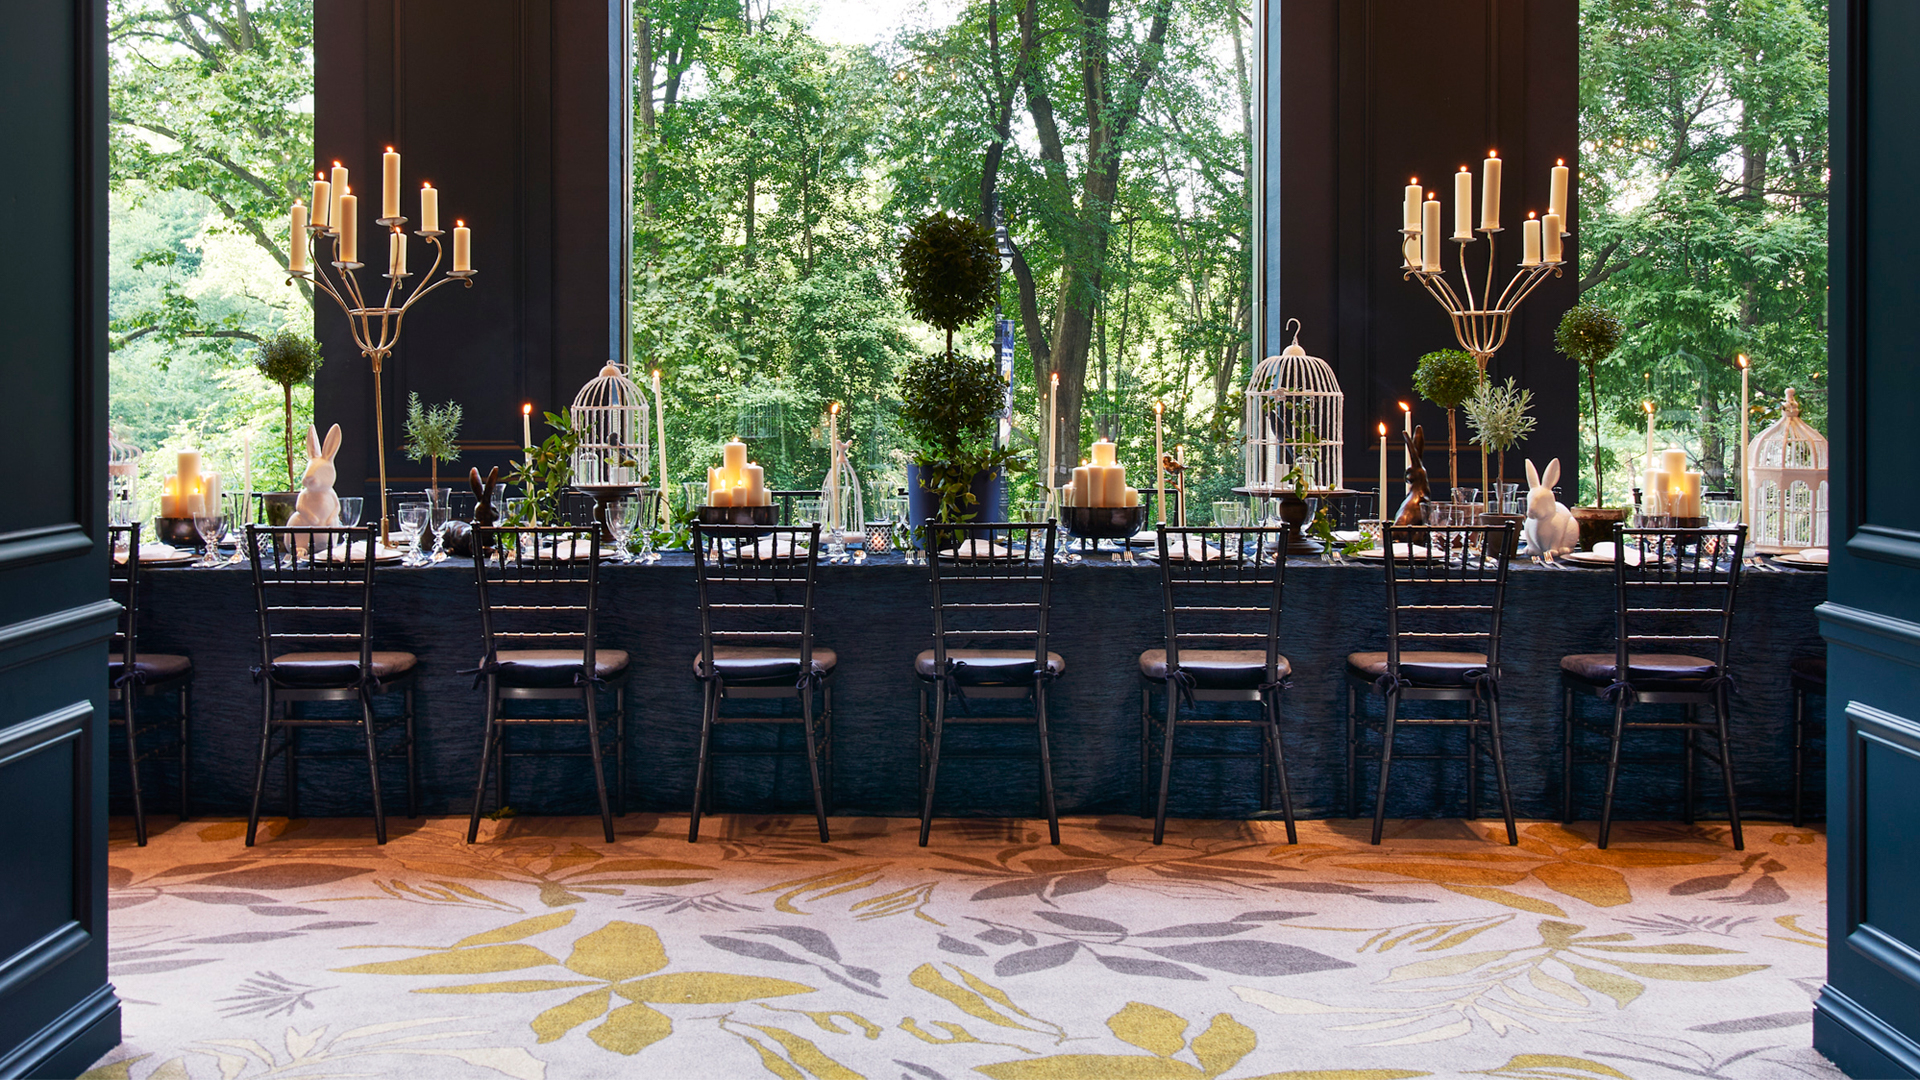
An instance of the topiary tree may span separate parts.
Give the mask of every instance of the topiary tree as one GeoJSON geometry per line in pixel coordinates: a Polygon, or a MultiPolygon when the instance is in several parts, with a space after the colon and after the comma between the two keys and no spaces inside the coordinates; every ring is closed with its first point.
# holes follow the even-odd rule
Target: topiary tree
{"type": "Polygon", "coordinates": [[[1514,377],[1509,377],[1502,385],[1483,379],[1462,407],[1482,446],[1497,452],[1496,489],[1486,494],[1490,505],[1496,505],[1504,482],[1504,455],[1533,430],[1538,421],[1527,413],[1531,404],[1531,392],[1517,387],[1514,377]]]}
{"type": "Polygon", "coordinates": [[[1555,332],[1555,343],[1558,351],[1579,363],[1585,371],[1589,385],[1594,441],[1593,445],[1595,477],[1594,507],[1602,505],[1602,455],[1597,387],[1597,366],[1618,347],[1624,335],[1624,321],[1616,313],[1589,297],[1584,297],[1564,315],[1555,332]]]}
{"type": "Polygon", "coordinates": [[[1456,410],[1476,392],[1485,378],[1473,354],[1457,349],[1443,349],[1419,357],[1413,379],[1414,387],[1421,397],[1445,410],[1448,425],[1450,480],[1453,489],[1458,487],[1456,410]]]}
{"type": "Polygon", "coordinates": [[[903,286],[911,313],[946,332],[946,357],[953,359],[953,331],[985,314],[998,295],[1000,265],[993,232],[979,222],[938,212],[922,220],[911,229],[899,252],[903,286]]]}
{"type": "Polygon", "coordinates": [[[417,393],[410,393],[404,425],[405,442],[403,450],[410,461],[430,460],[431,464],[431,488],[438,489],[437,468],[442,461],[451,462],[458,459],[462,450],[456,439],[463,416],[463,408],[459,403],[450,401],[440,406],[427,406],[422,403],[417,393]]]}
{"type": "Polygon", "coordinates": [[[285,412],[284,432],[289,480],[288,491],[298,487],[295,469],[292,393],[295,386],[310,381],[323,361],[320,347],[316,341],[291,329],[281,329],[262,343],[256,353],[255,366],[268,380],[277,384],[283,389],[285,412]]]}

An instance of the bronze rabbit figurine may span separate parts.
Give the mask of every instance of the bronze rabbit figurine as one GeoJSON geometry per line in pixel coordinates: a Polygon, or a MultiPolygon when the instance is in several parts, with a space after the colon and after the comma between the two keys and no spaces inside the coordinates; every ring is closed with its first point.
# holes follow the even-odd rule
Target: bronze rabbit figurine
{"type": "Polygon", "coordinates": [[[476,532],[492,526],[499,520],[499,511],[491,504],[492,494],[499,477],[499,467],[492,468],[483,482],[477,467],[470,470],[470,483],[477,499],[470,523],[454,522],[448,526],[444,541],[449,554],[476,558],[485,553],[485,548],[477,549],[475,538],[476,532]]]}
{"type": "Polygon", "coordinates": [[[1426,507],[1430,500],[1428,476],[1423,464],[1424,440],[1423,426],[1415,425],[1410,441],[1406,439],[1410,450],[1410,462],[1406,471],[1407,495],[1399,509],[1393,523],[1397,526],[1419,526],[1427,524],[1426,507]]]}

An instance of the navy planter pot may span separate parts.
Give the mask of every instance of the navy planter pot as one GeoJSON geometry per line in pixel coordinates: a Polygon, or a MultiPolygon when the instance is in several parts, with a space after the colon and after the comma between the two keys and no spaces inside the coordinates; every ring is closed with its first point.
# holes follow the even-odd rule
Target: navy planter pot
{"type": "MultiPolygon", "coordinates": [[[[977,502],[970,507],[975,521],[1000,521],[1005,519],[1004,469],[997,468],[976,473],[970,485],[970,489],[977,502]]],[[[908,464],[908,490],[910,522],[916,526],[937,515],[939,504],[938,494],[922,486],[922,469],[917,464],[908,464]]]]}

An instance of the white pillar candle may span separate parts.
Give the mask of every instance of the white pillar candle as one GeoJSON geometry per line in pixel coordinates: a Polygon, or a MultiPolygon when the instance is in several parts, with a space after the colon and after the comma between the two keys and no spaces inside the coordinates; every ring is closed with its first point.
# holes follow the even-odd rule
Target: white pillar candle
{"type": "Polygon", "coordinates": [[[745,443],[737,438],[723,445],[723,468],[736,475],[747,466],[747,447],[745,443]]]}
{"type": "Polygon", "coordinates": [[[1158,523],[1166,524],[1166,514],[1167,490],[1163,444],[1164,432],[1164,403],[1156,401],[1154,406],[1155,416],[1155,445],[1156,489],[1158,493],[1158,523]]]}
{"type": "MultiPolygon", "coordinates": [[[[181,502],[198,492],[200,486],[201,452],[195,449],[177,451],[176,460],[177,494],[181,502]]],[[[181,516],[186,516],[187,506],[180,506],[181,516]]]]}
{"type": "Polygon", "coordinates": [[[1434,273],[1441,270],[1441,205],[1436,195],[1427,199],[1423,205],[1422,260],[1423,272],[1434,273]]]}
{"type": "Polygon", "coordinates": [[[382,162],[383,172],[382,195],[382,218],[391,219],[400,217],[400,155],[389,145],[383,155],[382,162]]]}
{"type": "Polygon", "coordinates": [[[708,485],[708,505],[716,507],[731,506],[731,496],[724,470],[710,467],[708,485]]]}
{"type": "Polygon", "coordinates": [[[1454,225],[1453,240],[1472,240],[1472,176],[1468,167],[1463,165],[1454,178],[1454,225]]]}
{"type": "Polygon", "coordinates": [[[219,513],[221,497],[223,490],[220,473],[202,473],[200,484],[202,506],[207,513],[219,513]]]}
{"type": "Polygon", "coordinates": [[[1500,228],[1501,163],[1496,151],[1490,151],[1487,158],[1483,160],[1481,217],[1480,230],[1492,230],[1500,228]]]}
{"type": "Polygon", "coordinates": [[[1568,190],[1570,171],[1564,164],[1564,159],[1558,159],[1551,172],[1549,213],[1558,217],[1563,223],[1567,217],[1568,190]]]}
{"type": "Polygon", "coordinates": [[[424,183],[420,195],[420,230],[431,233],[439,231],[439,220],[438,191],[429,183],[424,183]]]}
{"type": "Polygon", "coordinates": [[[1659,467],[1668,474],[1670,478],[1679,476],[1687,471],[1687,456],[1684,449],[1676,448],[1670,448],[1662,453],[1659,467]]]}
{"type": "Polygon", "coordinates": [[[738,505],[758,506],[769,504],[770,498],[766,493],[763,467],[756,464],[746,464],[740,471],[736,486],[745,488],[746,499],[738,505]]]}
{"type": "Polygon", "coordinates": [[[1703,474],[1696,471],[1684,471],[1672,479],[1673,489],[1675,493],[1674,506],[1669,509],[1675,516],[1695,518],[1700,516],[1700,497],[1703,474]]]}
{"type": "Polygon", "coordinates": [[[168,476],[163,478],[163,493],[160,500],[160,507],[159,516],[163,518],[175,518],[180,516],[178,504],[178,476],[168,476]]]}
{"type": "Polygon", "coordinates": [[[1533,212],[1529,212],[1529,217],[1523,224],[1523,257],[1521,265],[1525,267],[1539,266],[1541,260],[1542,236],[1542,223],[1534,216],[1533,212]]]}
{"type": "Polygon", "coordinates": [[[1071,493],[1072,505],[1084,507],[1093,505],[1092,483],[1093,477],[1089,466],[1083,465],[1074,469],[1072,473],[1071,493]]]}
{"type": "Polygon", "coordinates": [[[1403,210],[1403,230],[1417,232],[1422,229],[1421,205],[1424,198],[1423,189],[1415,177],[1404,187],[1403,210]]]}
{"type": "Polygon", "coordinates": [[[292,207],[290,218],[290,240],[288,268],[290,273],[301,273],[306,270],[308,209],[305,204],[297,200],[292,207]]]}
{"type": "Polygon", "coordinates": [[[405,237],[404,232],[389,232],[389,253],[388,258],[389,266],[388,273],[393,276],[404,275],[407,267],[405,237]]]}
{"type": "Polygon", "coordinates": [[[325,172],[319,172],[311,185],[310,197],[311,213],[311,225],[321,228],[328,227],[331,221],[332,199],[332,186],[325,178],[325,172]]]}
{"type": "Polygon", "coordinates": [[[357,197],[348,192],[339,197],[337,218],[339,238],[337,248],[338,260],[343,263],[357,263],[357,197]]]}
{"type": "Polygon", "coordinates": [[[1647,515],[1657,516],[1666,514],[1667,488],[1667,474],[1658,468],[1649,468],[1643,473],[1642,492],[1642,512],[1647,515]]]}
{"type": "Polygon", "coordinates": [[[1111,440],[1102,438],[1092,445],[1092,464],[1099,466],[1110,466],[1116,463],[1116,446],[1111,440]]]}
{"type": "Polygon", "coordinates": [[[1135,488],[1127,486],[1124,490],[1124,501],[1123,505],[1127,507],[1132,507],[1140,505],[1140,492],[1135,488]]]}
{"type": "Polygon", "coordinates": [[[1417,234],[1404,236],[1401,243],[1403,259],[1403,269],[1419,269],[1421,265],[1421,253],[1422,237],[1417,234]]]}
{"type": "Polygon", "coordinates": [[[329,226],[338,232],[341,221],[340,199],[348,193],[349,181],[349,170],[336,160],[333,165],[330,177],[329,192],[332,202],[328,218],[329,226]]]}
{"type": "Polygon", "coordinates": [[[1106,507],[1124,506],[1126,489],[1124,467],[1118,464],[1091,466],[1090,479],[1098,482],[1094,505],[1106,507]]]}
{"type": "Polygon", "coordinates": [[[1379,504],[1377,516],[1384,519],[1386,515],[1386,504],[1388,497],[1388,478],[1387,445],[1388,425],[1384,422],[1380,422],[1377,427],[1379,439],[1379,504]]]}
{"type": "Polygon", "coordinates": [[[470,229],[464,225],[463,220],[457,220],[453,235],[453,270],[457,272],[471,272],[471,252],[470,229]]]}
{"type": "Polygon", "coordinates": [[[1543,219],[1542,227],[1543,239],[1542,259],[1548,263],[1558,263],[1563,261],[1563,232],[1561,215],[1549,212],[1543,219]]]}

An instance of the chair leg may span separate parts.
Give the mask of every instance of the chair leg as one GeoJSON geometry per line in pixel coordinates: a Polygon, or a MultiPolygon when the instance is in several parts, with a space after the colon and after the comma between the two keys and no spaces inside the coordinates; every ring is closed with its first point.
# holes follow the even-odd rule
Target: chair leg
{"type": "Polygon", "coordinates": [[[581,688],[588,735],[590,759],[593,771],[598,804],[603,825],[603,835],[606,843],[611,844],[615,840],[608,792],[604,769],[604,761],[597,709],[597,695],[594,685],[590,682],[581,688]]]}
{"type": "Polygon", "coordinates": [[[1794,691],[1793,746],[1793,765],[1792,769],[1793,795],[1792,824],[1797,828],[1803,825],[1805,713],[1807,695],[1804,688],[1796,687],[1794,691]]]}
{"type": "Polygon", "coordinates": [[[1562,824],[1571,825],[1574,819],[1575,762],[1574,757],[1574,693],[1571,687],[1563,687],[1563,719],[1562,742],[1563,761],[1562,786],[1562,824]]]}
{"type": "Polygon", "coordinates": [[[1507,775],[1501,731],[1499,708],[1497,700],[1488,700],[1487,707],[1491,754],[1510,846],[1517,846],[1517,831],[1513,806],[1507,775]]]}
{"type": "Polygon", "coordinates": [[[698,746],[695,787],[691,812],[688,839],[690,843],[697,842],[709,773],[709,755],[715,715],[719,703],[714,682],[703,682],[703,703],[702,722],[698,746]]]}
{"type": "Polygon", "coordinates": [[[1744,850],[1744,839],[1737,798],[1735,776],[1731,753],[1728,719],[1729,705],[1727,691],[1723,688],[1718,688],[1714,696],[1718,747],[1727,797],[1734,850],[1744,850]]]}
{"type": "Polygon", "coordinates": [[[1385,697],[1385,722],[1379,762],[1376,802],[1370,843],[1376,846],[1381,844],[1389,784],[1391,760],[1395,739],[1398,697],[1397,693],[1389,692],[1385,697]]]}
{"type": "Polygon", "coordinates": [[[918,692],[919,703],[917,752],[918,756],[918,778],[921,789],[925,791],[927,783],[928,749],[930,737],[927,692],[924,686],[918,692]]]}
{"type": "Polygon", "coordinates": [[[190,817],[190,747],[191,681],[182,685],[179,696],[179,770],[180,800],[179,817],[183,823],[190,817]]]}
{"type": "Polygon", "coordinates": [[[478,826],[483,808],[488,775],[493,766],[493,756],[498,752],[495,690],[493,677],[489,676],[487,680],[483,743],[467,835],[467,844],[476,843],[478,826]]]}
{"type": "Polygon", "coordinates": [[[1148,795],[1149,791],[1148,772],[1150,765],[1150,756],[1149,743],[1151,736],[1150,716],[1151,696],[1150,687],[1143,683],[1141,690],[1139,763],[1139,785],[1138,816],[1144,818],[1147,814],[1148,795]]]}
{"type": "Polygon", "coordinates": [[[1179,691],[1170,678],[1165,689],[1165,707],[1161,751],[1159,785],[1156,802],[1153,842],[1160,845],[1163,841],[1170,788],[1171,765],[1173,761],[1179,702],[1179,691]]]}
{"type": "Polygon", "coordinates": [[[814,721],[814,696],[812,688],[803,680],[799,697],[801,702],[802,720],[805,735],[807,762],[809,769],[819,837],[822,843],[829,843],[829,831],[814,721]]]}
{"type": "Polygon", "coordinates": [[[1356,752],[1357,724],[1356,720],[1357,694],[1350,682],[1347,689],[1345,764],[1345,789],[1347,808],[1346,816],[1350,819],[1357,817],[1357,803],[1356,752]]]}
{"type": "Polygon", "coordinates": [[[1620,757],[1624,730],[1624,717],[1627,706],[1624,693],[1614,702],[1614,720],[1609,738],[1609,746],[1597,845],[1602,850],[1607,848],[1610,836],[1611,818],[1617,783],[1620,757]]]}
{"type": "Polygon", "coordinates": [[[255,844],[266,770],[270,753],[270,742],[273,726],[273,714],[274,702],[270,684],[262,686],[262,724],[259,749],[245,841],[245,846],[251,847],[255,844]]]}
{"type": "MultiPolygon", "coordinates": [[[[1695,822],[1696,793],[1695,788],[1695,763],[1694,758],[1696,730],[1690,726],[1682,729],[1683,807],[1683,823],[1692,826],[1695,822]]],[[[1684,719],[1689,726],[1699,722],[1698,707],[1689,704],[1685,709],[1684,719]]]]}
{"type": "Polygon", "coordinates": [[[926,762],[923,777],[922,807],[919,846],[928,846],[944,722],[946,699],[945,686],[939,686],[932,691],[933,703],[931,726],[925,749],[926,762]]]}
{"type": "Polygon", "coordinates": [[[366,744],[373,804],[373,812],[377,845],[385,845],[387,839],[383,800],[380,782],[378,753],[374,726],[375,722],[371,694],[363,687],[358,691],[362,710],[362,726],[366,744]]]}
{"type": "Polygon", "coordinates": [[[1050,842],[1056,846],[1061,844],[1053,779],[1051,770],[1050,741],[1047,724],[1048,716],[1046,682],[1036,682],[1034,693],[1036,724],[1039,747],[1043,809],[1049,821],[1050,842]]]}
{"type": "Polygon", "coordinates": [[[127,762],[130,776],[137,846],[145,847],[147,843],[147,832],[144,814],[143,795],[140,782],[139,757],[137,750],[137,701],[139,696],[138,685],[130,682],[122,688],[122,711],[125,722],[124,730],[127,762]]]}
{"type": "Polygon", "coordinates": [[[406,798],[407,817],[412,820],[418,817],[417,793],[418,781],[416,746],[415,705],[414,688],[409,684],[403,691],[404,725],[407,793],[406,798]]]}
{"type": "Polygon", "coordinates": [[[1271,745],[1271,753],[1279,781],[1282,810],[1289,844],[1298,844],[1296,823],[1292,806],[1289,779],[1284,753],[1284,743],[1279,725],[1279,701],[1277,692],[1270,692],[1264,703],[1267,711],[1267,732],[1271,745]]]}

